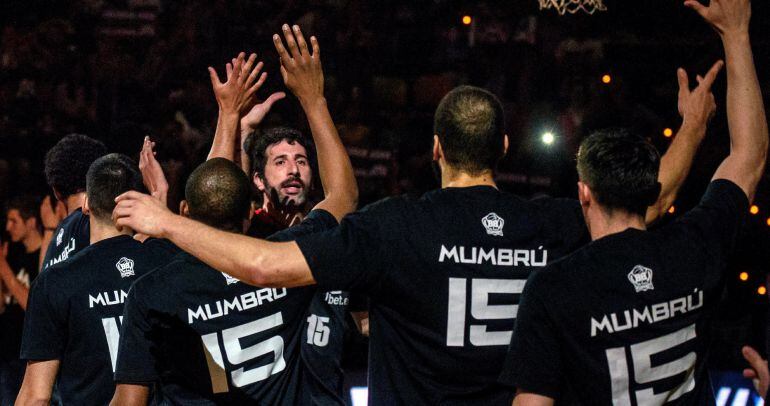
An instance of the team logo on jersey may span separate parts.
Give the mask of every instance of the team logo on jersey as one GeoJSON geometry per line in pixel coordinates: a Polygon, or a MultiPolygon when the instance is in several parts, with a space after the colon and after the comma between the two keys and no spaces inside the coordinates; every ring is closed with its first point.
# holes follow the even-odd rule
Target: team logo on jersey
{"type": "Polygon", "coordinates": [[[124,257],[123,257],[116,263],[116,268],[118,269],[122,278],[133,276],[135,275],[134,268],[134,260],[124,257]]]}
{"type": "Polygon", "coordinates": [[[482,224],[485,228],[488,235],[499,236],[503,236],[504,219],[497,215],[496,213],[492,212],[481,219],[482,224]]]}
{"type": "Polygon", "coordinates": [[[652,280],[653,275],[653,271],[650,269],[641,265],[636,265],[631,271],[628,275],[629,280],[634,286],[637,293],[644,291],[653,290],[654,288],[652,280]]]}
{"type": "Polygon", "coordinates": [[[56,246],[58,247],[63,241],[63,237],[64,231],[63,229],[59,229],[59,233],[57,234],[56,241],[56,246]]]}
{"type": "Polygon", "coordinates": [[[222,274],[226,280],[226,282],[228,286],[239,282],[239,280],[227,274],[222,272],[222,274]]]}

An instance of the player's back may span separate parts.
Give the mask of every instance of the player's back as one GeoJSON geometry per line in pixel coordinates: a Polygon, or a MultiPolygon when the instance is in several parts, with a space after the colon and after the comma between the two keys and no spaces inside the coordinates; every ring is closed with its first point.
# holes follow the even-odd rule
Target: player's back
{"type": "Polygon", "coordinates": [[[159,379],[163,400],[173,404],[237,404],[254,403],[256,399],[265,404],[301,404],[299,343],[304,337],[304,316],[316,288],[259,288],[245,284],[208,266],[186,253],[181,253],[172,262],[136,282],[130,293],[116,378],[117,382],[149,382],[159,379]]]}
{"type": "Polygon", "coordinates": [[[119,335],[124,301],[131,284],[139,277],[159,265],[159,260],[131,237],[123,235],[100,241],[85,248],[66,262],[53,266],[37,278],[30,293],[30,301],[26,317],[21,357],[28,360],[60,359],[59,390],[63,404],[107,404],[114,393],[113,373],[119,340],[119,335]]]}
{"type": "Polygon", "coordinates": [[[700,405],[714,403],[706,368],[709,343],[709,325],[721,294],[727,257],[733,246],[746,200],[739,188],[726,182],[713,183],[700,205],[673,223],[653,231],[645,231],[631,228],[599,239],[564,259],[533,275],[528,284],[518,325],[503,380],[537,393],[548,393],[565,404],[661,405],[666,404],[700,405]]]}
{"type": "Polygon", "coordinates": [[[531,271],[571,249],[586,236],[577,202],[551,199],[529,202],[487,186],[452,188],[429,192],[417,201],[403,197],[387,199],[346,217],[335,234],[314,236],[299,241],[316,279],[323,286],[362,291],[370,297],[370,348],[369,387],[371,404],[510,403],[511,392],[494,386],[503,362],[513,329],[519,296],[531,271]],[[326,245],[333,240],[351,244],[344,248],[326,245]]]}
{"type": "Polygon", "coordinates": [[[41,265],[42,269],[44,270],[53,265],[67,260],[81,250],[89,245],[89,236],[90,228],[88,216],[84,214],[80,208],[78,208],[64,218],[54,231],[54,233],[49,245],[46,249],[45,256],[41,265]]]}

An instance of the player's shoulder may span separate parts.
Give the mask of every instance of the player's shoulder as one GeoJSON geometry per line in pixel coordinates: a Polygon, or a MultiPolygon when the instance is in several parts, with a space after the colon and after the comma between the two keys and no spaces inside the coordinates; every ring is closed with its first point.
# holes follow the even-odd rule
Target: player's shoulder
{"type": "Polygon", "coordinates": [[[583,278],[582,274],[586,272],[586,266],[591,260],[591,256],[592,248],[589,244],[578,249],[570,254],[566,255],[548,263],[544,268],[534,271],[528,279],[527,285],[532,285],[538,289],[544,289],[552,292],[562,286],[569,287],[573,282],[575,278],[583,278]]]}
{"type": "Polygon", "coordinates": [[[406,208],[420,204],[425,197],[425,195],[420,198],[412,194],[401,194],[403,195],[390,196],[379,200],[369,204],[360,209],[359,212],[364,213],[372,213],[372,214],[389,212],[400,211],[406,208]]]}
{"type": "Polygon", "coordinates": [[[199,268],[209,268],[203,262],[181,250],[179,253],[171,258],[163,264],[147,272],[138,278],[133,284],[144,288],[157,286],[159,288],[163,287],[176,286],[180,283],[190,281],[191,275],[196,276],[199,268]]]}

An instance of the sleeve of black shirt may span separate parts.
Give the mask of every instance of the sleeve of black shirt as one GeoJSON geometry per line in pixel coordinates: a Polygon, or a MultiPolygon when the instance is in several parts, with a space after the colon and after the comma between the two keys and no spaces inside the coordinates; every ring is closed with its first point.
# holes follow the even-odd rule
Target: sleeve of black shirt
{"type": "Polygon", "coordinates": [[[546,197],[532,200],[532,202],[538,205],[544,210],[543,215],[546,222],[545,225],[550,232],[547,234],[558,236],[560,244],[553,244],[551,249],[557,252],[561,256],[568,254],[583,246],[591,241],[590,234],[586,225],[581,206],[578,200],[574,199],[558,198],[552,198],[546,197]]]}
{"type": "Polygon", "coordinates": [[[339,226],[329,231],[299,237],[296,241],[306,260],[317,283],[324,288],[331,290],[368,290],[375,284],[378,277],[378,261],[383,255],[380,251],[382,244],[377,214],[370,210],[363,210],[345,216],[339,226]]]}
{"type": "MultiPolygon", "coordinates": [[[[509,350],[499,381],[503,385],[516,388],[528,392],[556,399],[562,386],[562,362],[555,327],[541,298],[541,293],[546,286],[536,281],[536,277],[530,279],[524,290],[519,306],[516,322],[509,350]]],[[[548,272],[547,268],[540,272],[548,272]]]]}
{"type": "Polygon", "coordinates": [[[141,289],[141,278],[130,289],[125,302],[115,372],[115,381],[119,383],[146,383],[156,381],[160,377],[154,367],[157,363],[152,350],[153,345],[150,339],[152,326],[147,314],[146,306],[136,292],[141,289]]]}
{"type": "Polygon", "coordinates": [[[711,251],[718,253],[723,257],[729,254],[734,249],[748,210],[749,201],[742,189],[733,182],[723,179],[719,179],[711,182],[699,204],[694,208],[679,218],[677,224],[684,227],[690,232],[695,234],[690,238],[698,238],[705,242],[711,251]]]}
{"type": "Polygon", "coordinates": [[[302,236],[320,232],[332,229],[338,225],[336,218],[330,213],[322,209],[315,209],[310,212],[300,224],[293,226],[270,235],[266,240],[277,242],[293,241],[302,236]]]}
{"type": "Polygon", "coordinates": [[[42,274],[33,282],[29,295],[28,306],[25,314],[20,358],[27,360],[45,360],[60,359],[64,351],[68,329],[65,315],[67,304],[57,290],[67,288],[52,282],[52,273],[59,270],[56,268],[52,268],[42,274]]]}

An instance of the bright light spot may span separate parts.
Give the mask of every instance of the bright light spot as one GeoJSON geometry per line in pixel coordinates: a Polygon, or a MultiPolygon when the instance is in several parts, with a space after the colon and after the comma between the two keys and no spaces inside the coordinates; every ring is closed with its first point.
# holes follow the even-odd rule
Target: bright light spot
{"type": "Polygon", "coordinates": [[[608,74],[606,74],[602,76],[602,79],[601,79],[604,84],[610,84],[612,80],[612,77],[608,74]]]}
{"type": "Polygon", "coordinates": [[[555,135],[551,132],[546,132],[542,135],[541,140],[544,144],[549,145],[553,144],[555,140],[555,135]]]}
{"type": "Polygon", "coordinates": [[[672,205],[668,210],[669,215],[670,214],[674,214],[676,210],[675,206],[672,205]]]}
{"type": "Polygon", "coordinates": [[[673,136],[673,130],[670,128],[665,128],[663,131],[663,135],[667,138],[673,136]]]}
{"type": "Polygon", "coordinates": [[[472,17],[468,15],[466,15],[462,17],[462,23],[465,25],[470,25],[472,22],[472,17]]]}
{"type": "Polygon", "coordinates": [[[754,215],[758,214],[759,210],[759,207],[756,205],[752,205],[750,208],[750,213],[754,215]]]}
{"type": "Polygon", "coordinates": [[[749,276],[747,272],[741,272],[739,275],[739,279],[742,281],[747,281],[749,276]]]}
{"type": "Polygon", "coordinates": [[[770,218],[768,218],[766,222],[767,225],[770,226],[770,218]]]}
{"type": "Polygon", "coordinates": [[[758,294],[763,295],[765,295],[767,291],[768,290],[764,287],[766,286],[760,286],[757,290],[758,294]]]}

